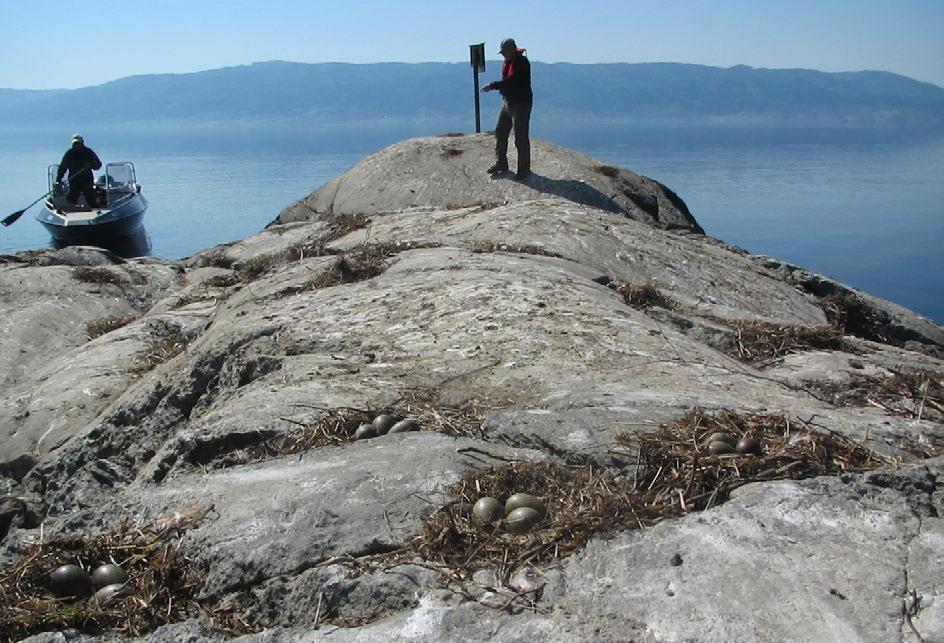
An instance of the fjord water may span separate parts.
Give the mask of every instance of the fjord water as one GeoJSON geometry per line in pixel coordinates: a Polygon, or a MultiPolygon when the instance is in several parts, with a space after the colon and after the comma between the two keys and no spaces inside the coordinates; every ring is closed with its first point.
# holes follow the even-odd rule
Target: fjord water
{"type": "MultiPolygon", "coordinates": [[[[582,151],[605,162],[654,178],[678,193],[708,234],[758,254],[766,254],[822,274],[910,308],[939,322],[944,321],[944,133],[862,130],[697,128],[653,129],[611,126],[542,128],[536,117],[531,135],[582,151]]],[[[344,172],[367,154],[406,137],[441,134],[419,125],[408,129],[382,128],[328,132],[238,132],[217,130],[181,132],[82,132],[104,162],[132,160],[151,206],[144,222],[153,254],[174,259],[257,233],[286,206],[344,172]]],[[[69,139],[67,134],[0,134],[0,216],[20,209],[45,191],[45,167],[58,161],[69,139]]],[[[0,252],[6,253],[49,245],[49,238],[30,212],[13,226],[0,229],[0,252]]],[[[533,159],[534,170],[540,174],[540,158],[533,159]]]]}

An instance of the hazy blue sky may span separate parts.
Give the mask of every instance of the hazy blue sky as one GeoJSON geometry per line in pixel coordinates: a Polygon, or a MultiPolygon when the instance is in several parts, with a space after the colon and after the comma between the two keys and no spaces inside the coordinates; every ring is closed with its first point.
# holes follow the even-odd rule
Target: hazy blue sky
{"type": "Polygon", "coordinates": [[[887,70],[944,86],[944,0],[514,0],[510,2],[459,2],[451,0],[68,0],[0,0],[0,88],[76,88],[136,74],[187,72],[275,59],[301,62],[466,61],[469,43],[485,41],[490,58],[495,58],[499,40],[513,35],[534,60],[548,62],[688,62],[727,67],[736,64],[778,68],[801,67],[828,71],[887,70]]]}

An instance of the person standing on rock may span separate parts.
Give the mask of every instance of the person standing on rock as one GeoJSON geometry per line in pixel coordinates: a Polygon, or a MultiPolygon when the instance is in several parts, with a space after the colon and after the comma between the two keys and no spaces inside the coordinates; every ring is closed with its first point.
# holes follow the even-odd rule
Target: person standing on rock
{"type": "Polygon", "coordinates": [[[94,188],[94,180],[92,171],[100,169],[102,164],[95,152],[90,148],[85,146],[83,137],[76,133],[72,139],[72,145],[65,153],[59,165],[56,178],[56,187],[58,188],[65,173],[69,171],[69,191],[67,197],[68,204],[76,205],[80,193],[85,195],[86,204],[90,208],[96,207],[97,199],[94,188]]]}
{"type": "Polygon", "coordinates": [[[508,38],[501,42],[500,53],[504,59],[502,67],[502,79],[485,85],[481,91],[486,92],[498,89],[504,100],[499,114],[495,132],[496,140],[496,163],[486,171],[490,174],[498,174],[509,170],[507,155],[509,133],[514,129],[516,150],[518,155],[518,163],[515,178],[519,180],[527,178],[530,173],[530,156],[529,123],[533,100],[530,63],[524,54],[526,50],[518,48],[513,38],[508,38]]]}

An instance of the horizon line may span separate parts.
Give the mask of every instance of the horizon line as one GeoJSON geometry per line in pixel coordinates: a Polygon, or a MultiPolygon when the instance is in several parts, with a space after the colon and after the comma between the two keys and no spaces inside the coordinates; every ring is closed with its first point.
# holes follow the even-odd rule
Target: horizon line
{"type": "MultiPolygon", "coordinates": [[[[467,61],[424,61],[416,62],[394,61],[353,62],[337,61],[306,62],[281,59],[270,59],[188,71],[166,72],[148,72],[123,76],[93,84],[74,87],[30,88],[0,87],[0,91],[53,92],[65,92],[98,87],[126,79],[153,76],[183,76],[276,63],[311,66],[322,65],[339,65],[360,66],[383,65],[429,65],[433,64],[450,65],[471,64],[467,61]]],[[[551,62],[534,59],[534,63],[550,65],[560,64],[578,66],[639,65],[675,65],[724,70],[731,70],[739,68],[763,71],[807,71],[825,74],[845,74],[878,73],[887,74],[909,79],[915,82],[927,84],[944,90],[944,86],[933,82],[919,79],[889,70],[871,69],[828,71],[807,67],[757,67],[742,63],[724,67],[723,66],[677,61],[637,61],[583,62],[555,61],[551,62]]],[[[500,63],[500,58],[485,60],[494,64],[500,63]]]]}

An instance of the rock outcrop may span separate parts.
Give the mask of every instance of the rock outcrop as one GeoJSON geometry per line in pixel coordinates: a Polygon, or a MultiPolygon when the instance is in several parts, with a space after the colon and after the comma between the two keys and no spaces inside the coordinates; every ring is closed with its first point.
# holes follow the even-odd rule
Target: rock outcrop
{"type": "Polygon", "coordinates": [[[282,213],[264,232],[181,261],[121,261],[97,250],[42,251],[3,258],[0,265],[4,326],[0,529],[3,564],[13,565],[37,538],[77,533],[91,539],[120,525],[163,525],[202,576],[190,600],[204,606],[143,635],[150,641],[195,640],[242,633],[246,641],[383,640],[921,640],[944,637],[940,512],[944,507],[944,329],[918,315],[828,279],[706,237],[679,197],[657,182],[538,141],[533,176],[524,183],[484,175],[493,140],[485,135],[408,140],[381,151],[282,213]],[[551,512],[531,533],[516,537],[501,526],[474,527],[460,510],[457,483],[484,490],[507,482],[541,498],[551,512]],[[717,455],[702,441],[713,421],[764,444],[756,455],[717,455]],[[417,417],[421,430],[356,440],[353,430],[380,413],[417,417]]]}

